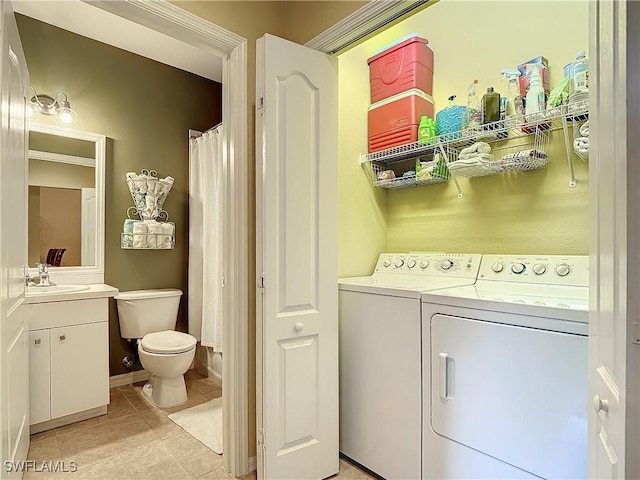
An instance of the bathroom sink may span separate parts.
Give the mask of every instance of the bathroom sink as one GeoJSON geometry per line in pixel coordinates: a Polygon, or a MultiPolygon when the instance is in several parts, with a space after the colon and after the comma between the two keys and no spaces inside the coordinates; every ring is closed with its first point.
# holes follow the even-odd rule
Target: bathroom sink
{"type": "Polygon", "coordinates": [[[90,289],[90,285],[57,285],[53,286],[29,286],[27,289],[27,294],[30,295],[46,294],[69,293],[84,291],[90,289]]]}

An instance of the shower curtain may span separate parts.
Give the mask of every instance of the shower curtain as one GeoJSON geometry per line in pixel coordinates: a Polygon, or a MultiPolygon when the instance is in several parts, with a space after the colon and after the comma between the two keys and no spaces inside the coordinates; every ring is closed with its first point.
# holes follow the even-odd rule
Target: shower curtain
{"type": "Polygon", "coordinates": [[[224,190],[222,161],[223,157],[223,145],[222,124],[197,137],[190,139],[189,240],[188,289],[188,310],[189,332],[201,341],[202,346],[212,347],[215,352],[222,352],[223,300],[223,194],[224,190]]]}

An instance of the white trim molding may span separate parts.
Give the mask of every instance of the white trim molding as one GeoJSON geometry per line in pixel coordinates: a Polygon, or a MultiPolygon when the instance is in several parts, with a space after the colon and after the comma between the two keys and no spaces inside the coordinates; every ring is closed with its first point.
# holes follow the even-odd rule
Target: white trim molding
{"type": "Polygon", "coordinates": [[[385,25],[401,17],[411,11],[430,3],[436,3],[437,0],[373,0],[364,6],[307,42],[305,46],[321,51],[328,54],[333,54],[340,51],[381,28],[385,25]]]}
{"type": "Polygon", "coordinates": [[[139,370],[130,372],[109,377],[109,388],[118,387],[128,385],[135,383],[149,380],[150,374],[145,370],[139,370]]]}
{"type": "Polygon", "coordinates": [[[226,279],[224,300],[223,347],[225,358],[223,365],[224,394],[223,399],[223,443],[224,447],[223,466],[231,475],[238,477],[249,472],[248,369],[248,216],[247,193],[248,184],[247,79],[247,39],[209,22],[165,0],[124,0],[115,2],[106,0],[82,0],[87,3],[221,57],[223,64],[222,110],[225,159],[223,163],[226,177],[225,234],[224,252],[226,279]]]}

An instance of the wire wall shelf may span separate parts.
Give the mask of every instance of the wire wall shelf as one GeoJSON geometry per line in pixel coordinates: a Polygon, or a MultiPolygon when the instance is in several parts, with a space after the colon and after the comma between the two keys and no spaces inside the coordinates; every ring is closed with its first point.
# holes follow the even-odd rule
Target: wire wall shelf
{"type": "MultiPolygon", "coordinates": [[[[512,118],[484,125],[480,128],[442,135],[429,139],[429,144],[424,140],[394,147],[388,149],[360,155],[360,165],[368,166],[371,173],[373,185],[384,188],[403,188],[445,182],[451,178],[455,183],[458,190],[458,197],[462,198],[462,192],[455,177],[470,178],[509,173],[535,170],[546,167],[548,162],[547,153],[550,131],[563,130],[570,176],[569,186],[576,186],[572,162],[573,146],[568,131],[569,125],[573,126],[575,142],[577,128],[588,119],[588,100],[570,105],[565,105],[522,118],[512,118]],[[493,146],[490,154],[486,153],[474,161],[457,163],[461,151],[477,142],[485,142],[493,146]],[[425,162],[436,163],[439,158],[443,160],[447,174],[419,178],[419,174],[412,174],[413,165],[425,162]],[[380,178],[380,172],[393,171],[391,178],[380,178]]],[[[580,158],[586,159],[576,151],[580,158]]]]}

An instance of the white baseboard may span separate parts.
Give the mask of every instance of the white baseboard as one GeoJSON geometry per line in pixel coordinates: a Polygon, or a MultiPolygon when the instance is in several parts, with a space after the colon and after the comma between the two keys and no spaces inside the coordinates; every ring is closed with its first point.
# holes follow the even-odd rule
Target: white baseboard
{"type": "Polygon", "coordinates": [[[209,365],[207,368],[208,374],[208,378],[213,379],[218,385],[222,386],[222,377],[219,373],[214,371],[209,365]]]}
{"type": "Polygon", "coordinates": [[[38,433],[85,420],[91,418],[107,414],[107,406],[105,405],[88,410],[47,421],[36,424],[30,426],[30,434],[38,433]]]}
{"type": "Polygon", "coordinates": [[[109,379],[109,386],[110,388],[133,384],[138,382],[145,381],[149,380],[150,374],[145,370],[138,370],[136,371],[130,372],[123,374],[112,376],[109,379]]]}
{"type": "Polygon", "coordinates": [[[248,459],[249,472],[253,472],[253,471],[257,470],[257,457],[255,456],[253,456],[248,459]]]}

